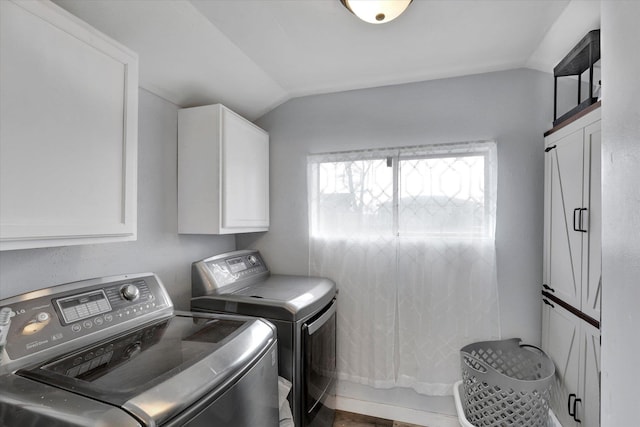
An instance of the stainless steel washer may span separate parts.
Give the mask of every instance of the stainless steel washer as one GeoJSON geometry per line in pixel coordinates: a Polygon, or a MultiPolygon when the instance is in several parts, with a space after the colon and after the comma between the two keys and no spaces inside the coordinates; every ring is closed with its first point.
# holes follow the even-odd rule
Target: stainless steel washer
{"type": "Polygon", "coordinates": [[[25,427],[92,426],[222,426],[233,427],[278,426],[277,350],[274,326],[251,317],[198,314],[175,312],[169,297],[157,276],[147,273],[95,279],[67,284],[21,295],[0,301],[0,335],[7,337],[1,351],[0,378],[0,425],[25,427]]]}
{"type": "Polygon", "coordinates": [[[325,278],[271,274],[259,252],[255,250],[243,250],[218,255],[195,262],[192,266],[192,291],[191,310],[215,313],[232,313],[265,318],[276,326],[278,339],[279,374],[293,383],[290,398],[295,425],[299,427],[330,427],[333,423],[334,414],[336,359],[336,318],[337,294],[335,282],[325,278]]]}

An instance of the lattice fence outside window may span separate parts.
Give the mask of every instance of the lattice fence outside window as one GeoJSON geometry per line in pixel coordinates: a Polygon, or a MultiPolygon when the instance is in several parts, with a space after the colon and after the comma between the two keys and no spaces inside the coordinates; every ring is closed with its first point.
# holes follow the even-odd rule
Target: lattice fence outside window
{"type": "Polygon", "coordinates": [[[309,156],[310,202],[311,235],[317,237],[359,237],[388,236],[493,237],[495,213],[495,168],[496,147],[494,142],[472,142],[461,144],[448,144],[323,154],[309,156]]]}

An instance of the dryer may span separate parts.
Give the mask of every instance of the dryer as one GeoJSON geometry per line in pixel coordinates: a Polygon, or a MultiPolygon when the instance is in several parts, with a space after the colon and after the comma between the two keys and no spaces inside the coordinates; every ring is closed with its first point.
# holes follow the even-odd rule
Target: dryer
{"type": "Polygon", "coordinates": [[[295,425],[299,427],[332,427],[335,410],[336,346],[336,324],[337,292],[335,283],[328,278],[271,274],[260,253],[256,250],[241,250],[218,255],[194,262],[192,266],[192,293],[191,308],[193,312],[229,313],[253,316],[265,319],[274,324],[277,330],[279,360],[278,365],[280,375],[293,383],[289,397],[295,425]]]}

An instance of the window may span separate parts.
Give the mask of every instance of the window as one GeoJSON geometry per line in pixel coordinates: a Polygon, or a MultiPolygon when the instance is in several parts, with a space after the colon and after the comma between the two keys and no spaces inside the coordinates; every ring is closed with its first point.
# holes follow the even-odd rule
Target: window
{"type": "Polygon", "coordinates": [[[379,388],[410,387],[420,393],[440,395],[449,393],[453,384],[459,377],[458,353],[460,348],[469,342],[500,338],[494,232],[496,197],[496,144],[492,142],[471,142],[313,155],[308,156],[309,215],[309,275],[333,278],[340,292],[341,308],[337,313],[338,378],[379,388]]]}
{"type": "Polygon", "coordinates": [[[310,230],[312,237],[357,237],[362,238],[382,236],[465,237],[493,237],[495,209],[496,146],[494,142],[473,142],[460,144],[446,144],[327,154],[309,156],[310,230]]]}

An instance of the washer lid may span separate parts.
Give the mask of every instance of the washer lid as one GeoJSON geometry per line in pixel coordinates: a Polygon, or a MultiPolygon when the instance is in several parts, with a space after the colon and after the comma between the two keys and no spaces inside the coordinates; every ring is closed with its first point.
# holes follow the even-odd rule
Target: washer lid
{"type": "Polygon", "coordinates": [[[33,368],[17,371],[18,375],[125,409],[148,425],[161,425],[206,395],[224,392],[223,386],[244,372],[247,365],[271,346],[275,339],[272,327],[259,319],[241,318],[234,316],[186,314],[175,316],[163,321],[154,323],[128,333],[66,355],[33,368]]]}
{"type": "Polygon", "coordinates": [[[336,286],[334,282],[326,278],[286,275],[271,275],[263,281],[251,284],[239,290],[232,292],[196,297],[191,300],[191,310],[201,311],[228,312],[279,320],[298,321],[318,311],[329,303],[336,296],[336,286]]]}

